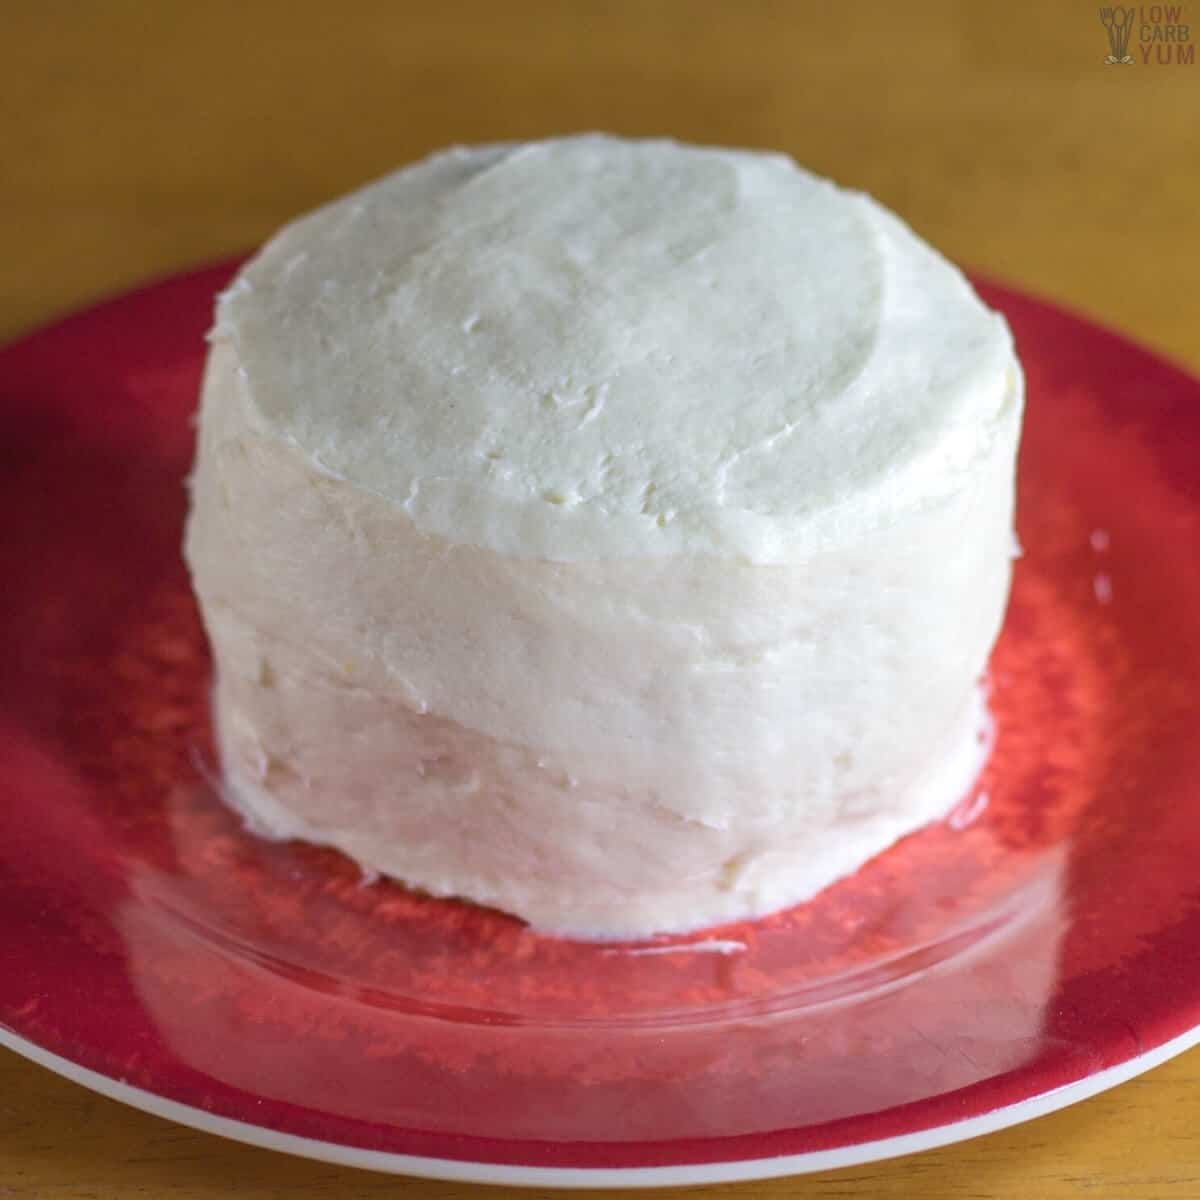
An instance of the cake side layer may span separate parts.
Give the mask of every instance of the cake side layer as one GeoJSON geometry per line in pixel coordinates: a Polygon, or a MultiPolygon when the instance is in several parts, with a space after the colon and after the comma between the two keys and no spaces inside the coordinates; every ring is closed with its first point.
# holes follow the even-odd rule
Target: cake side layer
{"type": "MultiPolygon", "coordinates": [[[[209,365],[187,551],[218,665],[230,676],[288,675],[293,656],[381,701],[439,717],[485,737],[528,749],[567,771],[718,829],[780,821],[792,803],[835,821],[847,795],[900,782],[924,767],[984,671],[1008,595],[1016,416],[989,462],[955,498],[911,515],[889,532],[790,566],[753,566],[703,557],[567,564],[516,559],[422,535],[391,502],[320,474],[298,449],[269,439],[255,429],[229,348],[217,346],[209,365]],[[279,649],[269,654],[228,631],[231,621],[273,635],[279,649]]],[[[324,718],[293,711],[302,739],[322,737],[324,718]]]]}
{"type": "Polygon", "coordinates": [[[960,273],[868,197],[842,191],[781,156],[585,135],[535,144],[451,150],[409,167],[302,219],[273,239],[220,301],[214,340],[234,347],[263,434],[294,443],[324,472],[392,500],[423,533],[520,557],[570,562],[701,553],[759,563],[796,562],[849,536],[889,527],[895,514],[955,494],[1006,433],[1021,384],[1005,322],[981,303],[960,273]]]}
{"type": "MultiPolygon", "coordinates": [[[[788,811],[770,824],[749,821],[718,830],[632,795],[617,783],[574,778],[525,747],[512,746],[330,679],[318,665],[310,675],[293,659],[288,673],[264,681],[220,673],[213,698],[226,799],[259,835],[297,839],[342,850],[367,871],[390,876],[436,896],[465,898],[518,915],[541,932],[593,939],[638,938],[653,932],[681,932],[760,916],[808,899],[906,834],[946,813],[968,791],[991,746],[984,688],[976,687],[921,771],[885,787],[845,797],[837,816],[809,807],[793,781],[780,781],[788,811]]],[[[235,632],[226,624],[229,640],[245,639],[279,659],[279,648],[246,627],[235,632]]]]}

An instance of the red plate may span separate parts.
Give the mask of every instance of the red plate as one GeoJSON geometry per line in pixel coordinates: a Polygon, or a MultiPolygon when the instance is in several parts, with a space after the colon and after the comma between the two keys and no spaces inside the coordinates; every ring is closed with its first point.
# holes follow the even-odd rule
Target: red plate
{"type": "Polygon", "coordinates": [[[996,1128],[1096,1091],[1200,1039],[1200,384],[1114,335],[1005,289],[983,291],[1011,320],[1030,381],[1018,522],[1025,551],[992,674],[999,742],[980,789],[948,821],[918,832],[810,904],[760,922],[617,949],[547,939],[492,911],[415,896],[388,882],[368,886],[338,853],[251,838],[213,795],[206,650],[179,551],[196,392],[213,295],[233,270],[229,264],[151,287],[35,334],[0,355],[0,1041],[93,1087],[194,1125],[317,1157],[437,1176],[542,1183],[671,1183],[760,1176],[868,1160],[996,1128]]]}

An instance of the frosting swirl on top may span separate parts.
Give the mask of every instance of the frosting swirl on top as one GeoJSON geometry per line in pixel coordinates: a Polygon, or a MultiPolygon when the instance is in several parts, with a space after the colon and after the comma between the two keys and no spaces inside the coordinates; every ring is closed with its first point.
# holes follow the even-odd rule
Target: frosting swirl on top
{"type": "Polygon", "coordinates": [[[762,563],[784,563],[950,495],[988,450],[1022,398],[1020,375],[1005,322],[984,306],[959,272],[869,197],[839,189],[781,155],[584,135],[531,144],[457,148],[403,169],[290,225],[264,248],[220,299],[212,340],[233,343],[255,426],[291,442],[321,470],[399,504],[424,533],[517,556],[570,562],[694,552],[762,563]]]}

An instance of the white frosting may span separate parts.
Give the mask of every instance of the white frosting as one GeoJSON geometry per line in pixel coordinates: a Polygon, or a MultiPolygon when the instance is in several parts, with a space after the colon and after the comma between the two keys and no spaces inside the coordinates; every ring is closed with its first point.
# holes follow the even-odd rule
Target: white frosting
{"type": "Polygon", "coordinates": [[[399,503],[422,532],[515,555],[577,561],[651,554],[713,553],[760,563],[791,562],[856,530],[890,524],[896,510],[954,493],[1010,422],[1012,346],[1003,320],[980,304],[961,275],[866,196],[844,192],[781,156],[587,136],[526,145],[452,150],[401,171],[297,222],[273,240],[221,300],[215,337],[230,342],[253,383],[252,402],[265,427],[291,439],[329,473],[399,503]]]}
{"type": "Polygon", "coordinates": [[[337,845],[365,865],[432,891],[501,906],[546,929],[593,936],[636,936],[758,914],[804,898],[961,798],[979,764],[983,709],[977,688],[1007,599],[1021,380],[1006,329],[952,268],[867,198],[842,192],[778,157],[586,136],[531,146],[449,152],[400,172],[287,228],[221,299],[205,387],[187,550],[217,661],[215,705],[228,785],[260,829],[337,845]]]}

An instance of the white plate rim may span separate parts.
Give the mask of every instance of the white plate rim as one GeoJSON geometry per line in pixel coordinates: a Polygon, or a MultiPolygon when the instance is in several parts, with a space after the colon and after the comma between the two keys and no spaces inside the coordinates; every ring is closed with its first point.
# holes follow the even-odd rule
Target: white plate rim
{"type": "Polygon", "coordinates": [[[646,1167],[549,1167],[447,1159],[367,1149],[282,1132],[201,1110],[92,1070],[45,1049],[0,1024],[0,1045],[90,1090],[150,1114],[224,1138],[304,1158],[380,1172],[454,1182],[577,1189],[688,1186],[775,1178],[865,1164],[948,1145],[1000,1130],[1057,1111],[1123,1083],[1200,1044],[1200,1024],[1129,1059],[1049,1091],[979,1115],[913,1132],[834,1148],[773,1157],[646,1167]]]}

